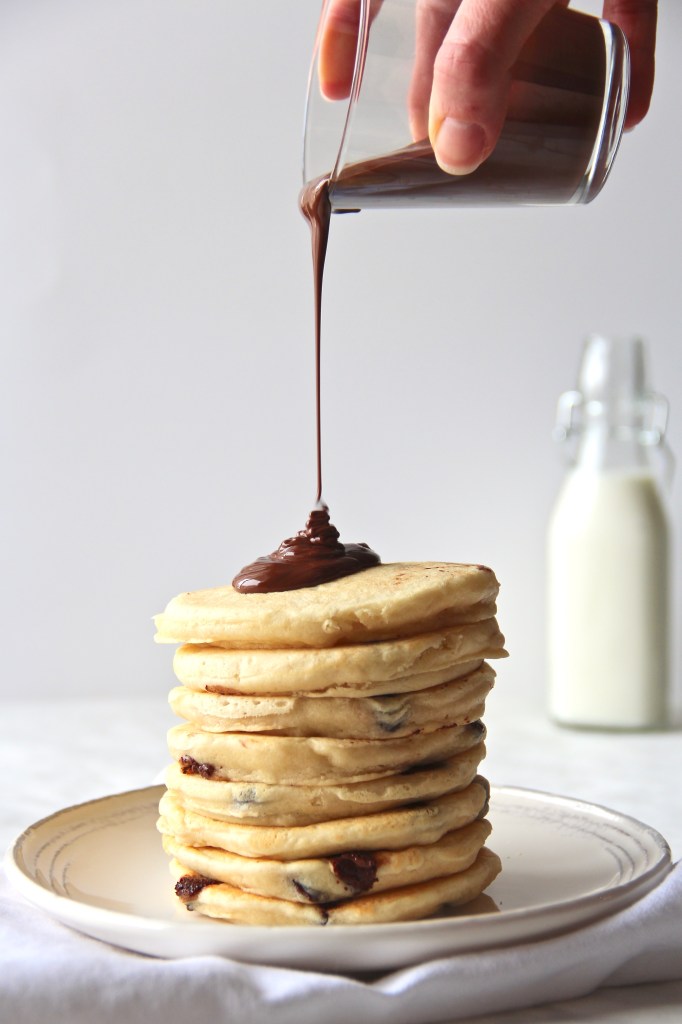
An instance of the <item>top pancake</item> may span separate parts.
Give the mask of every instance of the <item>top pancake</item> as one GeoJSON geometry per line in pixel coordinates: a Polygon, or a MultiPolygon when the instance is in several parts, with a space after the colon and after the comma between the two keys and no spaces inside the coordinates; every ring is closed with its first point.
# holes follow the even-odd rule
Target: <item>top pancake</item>
{"type": "Polygon", "coordinates": [[[453,625],[484,620],[495,614],[495,603],[499,585],[492,570],[484,566],[437,562],[386,563],[319,586],[284,592],[261,594],[241,594],[230,585],[182,594],[171,600],[162,614],[156,616],[157,641],[177,643],[216,643],[226,647],[269,648],[307,647],[322,648],[345,643],[359,643],[419,634],[453,625]]]}

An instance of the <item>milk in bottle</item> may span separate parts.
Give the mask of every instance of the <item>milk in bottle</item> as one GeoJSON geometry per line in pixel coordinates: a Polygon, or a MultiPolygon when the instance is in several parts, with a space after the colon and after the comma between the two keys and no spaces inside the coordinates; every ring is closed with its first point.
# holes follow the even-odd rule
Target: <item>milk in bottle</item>
{"type": "Polygon", "coordinates": [[[585,344],[578,391],[564,393],[559,403],[559,428],[568,447],[573,448],[573,462],[560,491],[550,521],[548,536],[548,625],[550,714],[565,725],[618,729],[652,728],[665,723],[669,672],[669,528],[660,474],[671,465],[664,439],[667,408],[663,399],[645,391],[644,345],[638,340],[613,340],[594,336],[585,344]]]}

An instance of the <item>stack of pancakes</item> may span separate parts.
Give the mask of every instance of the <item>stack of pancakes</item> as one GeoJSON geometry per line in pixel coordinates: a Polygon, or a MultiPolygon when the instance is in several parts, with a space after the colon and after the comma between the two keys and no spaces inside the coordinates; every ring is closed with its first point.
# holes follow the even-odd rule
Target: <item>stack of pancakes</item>
{"type": "Polygon", "coordinates": [[[170,705],[185,722],[169,731],[169,747],[174,760],[168,770],[158,825],[176,882],[176,893],[189,909],[229,921],[256,924],[346,924],[413,919],[428,916],[446,904],[468,903],[486,888],[501,868],[498,856],[486,849],[488,784],[476,771],[485,754],[484,703],[496,675],[484,659],[506,655],[494,613],[498,584],[491,570],[480,566],[428,562],[381,565],[321,586],[283,593],[241,594],[230,587],[181,594],[156,619],[158,641],[180,643],[173,665],[180,685],[170,692],[170,705]]]}

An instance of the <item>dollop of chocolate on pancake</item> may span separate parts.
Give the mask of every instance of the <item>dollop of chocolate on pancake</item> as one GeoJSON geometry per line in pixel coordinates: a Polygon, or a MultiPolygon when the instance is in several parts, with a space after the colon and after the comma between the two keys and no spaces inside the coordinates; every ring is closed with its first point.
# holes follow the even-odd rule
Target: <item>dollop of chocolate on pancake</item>
{"type": "Polygon", "coordinates": [[[309,514],[305,529],[282,542],[277,550],[256,560],[242,569],[233,579],[232,586],[241,593],[272,593],[311,587],[353,574],[380,563],[380,557],[365,543],[347,544],[341,543],[339,532],[330,521],[329,510],[325,504],[321,504],[309,514]]]}

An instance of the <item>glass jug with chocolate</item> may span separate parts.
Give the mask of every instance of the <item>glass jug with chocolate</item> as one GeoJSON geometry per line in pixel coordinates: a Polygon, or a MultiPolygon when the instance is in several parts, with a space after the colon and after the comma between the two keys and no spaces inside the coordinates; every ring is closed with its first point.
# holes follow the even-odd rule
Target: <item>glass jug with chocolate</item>
{"type": "Polygon", "coordinates": [[[373,207],[464,205],[469,206],[572,204],[589,202],[599,193],[608,175],[620,140],[627,107],[629,80],[628,44],[620,30],[609,22],[557,5],[543,18],[512,67],[508,111],[499,141],[486,161],[472,174],[453,176],[438,167],[426,130],[434,57],[458,7],[456,0],[450,0],[452,16],[442,2],[425,32],[424,20],[434,12],[416,0],[358,0],[357,37],[351,26],[345,25],[346,46],[355,48],[352,78],[349,59],[348,81],[329,84],[330,49],[339,45],[338,0],[326,0],[322,11],[309,81],[304,142],[304,180],[328,178],[331,209],[338,212],[373,207]],[[436,22],[443,28],[439,38],[434,38],[436,22]],[[325,96],[319,82],[325,81],[325,96]]]}

